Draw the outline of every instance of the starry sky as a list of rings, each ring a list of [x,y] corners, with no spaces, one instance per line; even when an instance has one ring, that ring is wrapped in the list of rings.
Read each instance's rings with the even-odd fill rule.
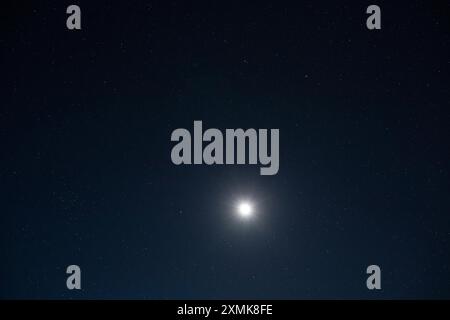
[[[2,2],[1,39],[0,178],[0,298],[14,298],[265,299],[450,298],[449,122],[450,118],[450,7],[447,1],[298,1],[290,3],[269,2],[99,1]],[[280,128],[280,170],[276,176],[261,176],[255,165],[175,166],[170,159],[172,131],[179,127],[193,131],[193,120],[202,120],[205,128]],[[253,200],[257,214],[251,224],[235,220],[233,203],[244,196]],[[72,3],[81,6],[83,30],[69,31],[66,27],[66,7]],[[381,266],[382,291],[369,291],[366,287],[366,268],[373,263]],[[381,6],[382,30],[370,31],[366,28],[366,9],[371,3]],[[66,289],[66,266],[78,264],[82,271],[82,291]]]

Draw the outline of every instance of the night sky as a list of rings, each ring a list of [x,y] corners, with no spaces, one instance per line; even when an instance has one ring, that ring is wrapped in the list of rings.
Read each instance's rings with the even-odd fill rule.
[[[76,1],[2,3],[0,35],[1,60],[0,155],[0,298],[34,298],[257,299],[450,298],[450,187],[449,183],[450,115],[450,7],[447,1],[301,1],[286,3],[273,2],[103,1]],[[173,165],[170,156],[174,142],[169,140],[173,129],[185,128],[192,132],[194,120],[201,120],[205,128],[278,128],[280,132],[280,168],[277,175],[260,176],[259,165]],[[248,224],[236,219],[233,204],[240,198],[253,199],[256,215]],[[81,6],[82,30],[71,31],[66,28],[66,9],[71,3]],[[78,264],[82,271],[82,291],[66,289],[66,266]],[[381,266],[382,291],[366,289],[366,267],[372,264]],[[373,3],[381,6],[382,30],[366,29],[366,8]]]

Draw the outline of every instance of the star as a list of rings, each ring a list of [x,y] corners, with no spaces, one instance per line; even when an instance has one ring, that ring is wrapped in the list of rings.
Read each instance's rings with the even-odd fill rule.
[[[251,218],[253,215],[254,211],[253,206],[250,202],[246,201],[240,201],[237,207],[237,212],[238,214],[241,218],[246,220]]]

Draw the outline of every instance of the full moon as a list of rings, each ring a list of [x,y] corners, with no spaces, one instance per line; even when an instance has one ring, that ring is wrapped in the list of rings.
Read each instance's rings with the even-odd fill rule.
[[[251,203],[247,202],[240,202],[238,205],[238,212],[239,216],[245,219],[246,219],[250,218],[253,214],[253,207]]]

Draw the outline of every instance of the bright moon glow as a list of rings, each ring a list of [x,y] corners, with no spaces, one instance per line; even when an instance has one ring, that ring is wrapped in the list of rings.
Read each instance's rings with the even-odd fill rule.
[[[251,217],[253,213],[253,209],[252,205],[248,202],[240,202],[238,206],[238,212],[241,217],[246,219]]]

